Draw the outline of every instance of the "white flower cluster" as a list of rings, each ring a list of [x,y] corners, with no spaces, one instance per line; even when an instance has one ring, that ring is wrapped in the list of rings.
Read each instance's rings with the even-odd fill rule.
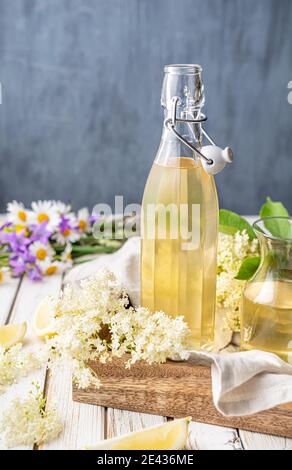
[[[41,367],[44,363],[44,358],[42,350],[29,350],[22,347],[21,343],[20,343],[6,350],[0,346],[0,392],[4,390],[7,385],[10,385],[16,381],[21,377],[26,375],[34,369]]]
[[[59,435],[63,427],[55,408],[51,406],[46,412],[46,400],[43,396],[38,385],[36,383],[36,389],[30,392],[28,397],[23,400],[17,398],[12,401],[9,408],[4,411],[0,424],[0,432],[3,433],[5,445],[8,447],[15,447],[21,445],[41,444],[50,441]]]
[[[49,366],[51,370],[69,363],[73,369],[73,379],[80,389],[90,385],[99,386],[99,381],[87,363],[92,360],[99,360],[103,362],[110,360],[112,356],[121,357],[124,353],[129,353],[128,366],[139,360],[144,360],[149,363],[158,362],[165,362],[167,358],[178,357],[185,360],[188,356],[190,332],[182,316],[174,319],[161,312],[152,313],[147,309],[141,307],[135,308],[130,306],[126,295],[112,273],[106,271],[102,271],[96,275],[81,281],[79,285],[67,285],[55,303],[55,327],[56,335],[47,340],[46,346],[49,353]]]
[[[128,353],[127,367],[139,360],[144,360],[149,363],[158,362],[165,362],[167,358],[188,359],[190,344],[190,332],[182,317],[172,318],[161,312],[150,313],[147,309],[141,307],[135,308],[131,307],[127,296],[111,272],[103,271],[76,284],[67,285],[57,298],[50,299],[55,309],[55,335],[47,340],[44,346],[31,351],[24,348],[19,344],[7,350],[0,349],[0,388],[12,383],[18,378],[37,367],[47,364],[51,371],[57,368],[70,366],[73,371],[73,379],[80,389],[92,385],[97,387],[101,384],[88,364],[93,360],[104,362]],[[61,432],[62,427],[55,408],[45,409],[46,403],[38,387],[36,393],[31,392],[28,398],[24,400],[17,398],[3,414],[0,426],[0,432],[4,434],[5,444],[9,447],[30,444],[39,444],[50,441]]]
[[[227,313],[224,320],[225,326],[233,331],[240,331],[240,313],[242,294],[245,285],[245,281],[238,280],[234,278],[238,272],[243,260],[249,256],[254,256],[258,254],[258,243],[256,239],[250,241],[248,235],[245,230],[234,235],[229,235],[219,232],[217,266],[217,289],[216,293],[217,299],[217,307],[222,307],[226,309]]]

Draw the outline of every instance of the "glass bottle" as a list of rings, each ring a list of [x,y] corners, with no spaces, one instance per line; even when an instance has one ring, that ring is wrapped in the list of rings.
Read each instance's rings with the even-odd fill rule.
[[[141,280],[141,303],[153,311],[161,310],[174,317],[183,314],[192,332],[194,349],[211,349],[213,344],[216,285],[216,264],[218,221],[218,201],[214,178],[204,171],[200,158],[173,134],[168,127],[164,125],[161,141],[145,187],[142,205],[142,229]],[[165,75],[162,90],[161,103],[164,109],[165,124],[173,113],[173,99],[177,100],[176,116],[178,120],[176,128],[185,139],[199,150],[202,145],[202,134],[201,123],[185,122],[200,118],[202,108],[204,104],[204,90],[201,76],[202,68],[198,65],[171,65],[165,67]]]
[[[241,339],[241,346],[243,350],[258,349],[275,353],[288,362],[292,363],[292,219],[284,217],[268,217],[254,222],[254,228],[260,244],[261,254],[261,261],[258,269],[254,276],[246,285],[243,296]]]

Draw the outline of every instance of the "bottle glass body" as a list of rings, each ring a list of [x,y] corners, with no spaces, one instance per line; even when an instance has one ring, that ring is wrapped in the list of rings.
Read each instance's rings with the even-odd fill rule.
[[[194,349],[211,349],[213,344],[216,289],[216,266],[218,219],[218,201],[214,178],[205,172],[198,157],[173,135],[171,131],[164,127],[160,145],[146,184],[142,205],[142,243],[141,266],[141,303],[153,311],[161,310],[172,316],[184,315],[192,334],[192,344]],[[176,74],[173,85],[171,73],[166,74],[162,95],[162,103],[165,108],[165,118],[169,118],[172,96],[180,96],[180,105],[176,114],[183,119],[198,118],[203,102],[203,90],[197,74],[185,76],[182,70],[182,75]],[[201,147],[201,130],[199,124],[179,123],[177,129],[191,144]]]

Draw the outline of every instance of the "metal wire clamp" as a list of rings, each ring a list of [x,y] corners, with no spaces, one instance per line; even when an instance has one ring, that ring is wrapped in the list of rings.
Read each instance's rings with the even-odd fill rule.
[[[199,157],[207,162],[207,164],[212,165],[214,160],[208,158],[202,154],[199,150],[185,139],[175,128],[177,122],[189,124],[199,124],[203,122],[207,121],[207,116],[201,114],[201,117],[197,119],[184,119],[178,118],[176,114],[177,110],[177,105],[180,98],[176,96],[172,98],[173,104],[171,112],[171,118],[166,119],[164,123],[167,129],[171,131],[175,136],[191,150],[196,153]],[[214,141],[202,127],[202,133],[208,140],[212,145],[217,145]]]

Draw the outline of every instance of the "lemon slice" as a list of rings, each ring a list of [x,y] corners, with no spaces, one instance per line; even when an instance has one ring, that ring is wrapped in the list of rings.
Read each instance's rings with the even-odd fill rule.
[[[55,314],[54,304],[50,298],[44,298],[38,305],[35,311],[33,321],[32,328],[36,335],[40,338],[45,338],[46,336],[50,337],[55,334],[54,322]]]
[[[126,435],[101,441],[98,445],[85,447],[88,450],[177,450],[184,449],[186,446],[188,434],[188,425],[192,418],[188,417],[186,418],[174,420],[161,425],[157,425],[137,432],[133,432]]]
[[[6,349],[22,341],[25,335],[27,327],[26,322],[22,322],[24,323],[17,324],[13,324],[5,325],[0,327],[0,345]]]

